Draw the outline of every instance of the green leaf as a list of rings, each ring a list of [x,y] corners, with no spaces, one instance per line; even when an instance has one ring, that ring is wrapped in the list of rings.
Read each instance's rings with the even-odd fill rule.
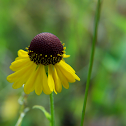
[[[35,109],[34,108],[40,109],[45,115],[48,120],[51,121],[51,115],[47,112],[43,106],[37,105],[35,105],[31,108]]]

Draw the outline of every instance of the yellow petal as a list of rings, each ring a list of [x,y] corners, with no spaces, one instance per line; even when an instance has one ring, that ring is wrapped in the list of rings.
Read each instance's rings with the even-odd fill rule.
[[[28,52],[25,51],[21,49],[18,51],[18,56],[21,57],[28,57]]]
[[[43,92],[46,94],[51,94],[52,91],[50,89],[48,85],[47,75],[46,74],[45,70],[44,65],[40,65],[40,73],[41,71],[40,75],[41,73],[42,84],[43,88]]]
[[[29,77],[24,86],[24,91],[27,95],[28,94],[31,92],[35,89],[35,84],[34,86],[35,82],[34,84],[36,78],[38,69],[36,70],[37,65],[34,63],[31,68],[32,70],[31,76],[30,74]]]
[[[25,82],[23,80],[23,82],[18,80],[17,81],[16,80],[12,86],[15,90],[16,89],[22,87],[23,83]]]
[[[23,59],[17,60],[11,63],[10,68],[12,71],[16,71],[20,69],[24,66],[28,65],[30,61],[30,59],[28,58]]]
[[[55,88],[56,92],[60,93],[62,91],[62,87],[61,82],[57,74],[56,68],[54,67],[53,75],[55,86]]]
[[[20,88],[28,79],[30,76],[32,72],[32,68],[31,70],[32,66],[31,64],[27,70],[26,70],[25,74],[24,74],[17,79],[12,86],[14,89]]]
[[[75,83],[75,79],[73,75],[71,75],[75,73],[72,73],[69,71],[65,69],[63,69],[63,67],[61,65],[57,64],[54,65],[57,66],[62,73],[68,81],[69,82],[73,83],[74,81]]]
[[[52,77],[53,72],[52,65],[48,65],[48,85],[51,91],[54,91],[54,84],[53,75]]]
[[[63,58],[67,58],[71,56],[69,55],[63,54]]]
[[[29,61],[29,65],[24,66],[19,70],[14,73],[13,73],[7,77],[7,81],[9,81],[11,83],[15,81],[19,78],[26,73],[26,70],[27,72],[29,68],[30,70],[33,63],[34,64],[33,62]]]
[[[61,64],[72,72],[75,73],[75,70],[68,64],[63,60],[60,61]]]
[[[72,83],[73,82],[75,82],[75,79],[79,81],[80,81],[80,79],[72,70],[70,66],[63,61],[61,60],[60,62],[56,64],[64,75],[66,77],[68,81]]]
[[[67,79],[66,78],[59,69],[57,65],[55,63],[55,67],[58,75],[60,79],[62,84],[64,87],[64,88],[68,89],[69,88],[69,84]]]
[[[37,76],[35,82],[35,92],[38,96],[39,95],[41,94],[43,89],[42,80],[41,71],[41,67],[40,66],[38,67]]]
[[[17,57],[16,56],[15,61],[18,60],[29,58],[30,57]]]

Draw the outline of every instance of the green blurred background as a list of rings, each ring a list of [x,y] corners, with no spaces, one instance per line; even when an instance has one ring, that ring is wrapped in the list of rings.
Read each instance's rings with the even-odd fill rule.
[[[63,89],[61,93],[54,95],[55,101],[55,112],[56,126],[80,126],[82,106],[88,70],[92,42],[94,23],[94,18],[97,0],[0,0],[0,126],[14,126],[19,118],[20,108],[21,108],[18,100],[22,93],[23,88],[17,89],[12,89],[12,84],[6,81],[6,76],[13,72],[9,69],[10,64],[17,56],[17,51],[26,47],[28,47],[33,37],[42,32],[50,32],[54,34],[67,46],[66,53],[72,56],[65,61],[75,69],[77,74],[81,79],[81,81],[70,84],[69,90]],[[126,126],[126,0],[103,0],[101,10],[101,15],[99,24],[97,41],[93,68],[90,86],[86,111],[85,122],[85,126]],[[47,111],[50,111],[49,104],[49,96],[43,93],[38,97],[34,92],[28,95],[26,106],[30,108],[23,119],[22,126],[48,126],[49,122],[44,115],[39,109],[31,109],[35,105],[43,105]]]

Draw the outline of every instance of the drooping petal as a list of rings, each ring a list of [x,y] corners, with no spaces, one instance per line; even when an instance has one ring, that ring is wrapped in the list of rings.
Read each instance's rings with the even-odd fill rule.
[[[70,83],[75,82],[75,79],[73,75],[71,75],[75,73],[69,73],[71,72],[65,69],[65,70],[60,66],[62,65],[56,64],[56,67],[57,65],[59,69],[68,81],[68,82],[72,82]]]
[[[47,76],[45,70],[44,65],[40,65],[40,73],[42,81],[43,91],[45,94],[51,94],[52,91],[50,89],[48,85],[48,81]]]
[[[52,65],[48,65],[48,85],[51,91],[54,91],[55,86],[54,88],[54,82],[52,74],[53,74],[53,70]]]
[[[62,87],[61,82],[57,74],[57,72],[55,66],[54,67],[53,75],[55,86],[55,88],[56,92],[60,93],[62,91]]]
[[[12,83],[13,82],[14,82],[24,74],[25,74],[28,69],[30,69],[33,64],[33,62],[29,62],[29,65],[26,65],[19,70],[14,73],[10,74],[7,78],[8,82]]]
[[[25,51],[21,49],[18,51],[18,56],[21,57],[28,57],[28,52]]]
[[[26,81],[27,83],[27,81],[31,74],[33,72],[31,68],[32,68],[33,63],[29,66],[28,67],[24,74],[21,76],[15,81],[14,80],[14,84],[11,86],[15,89],[20,88]]]
[[[75,73],[75,70],[68,64],[63,60],[62,60],[59,62],[65,66],[63,67],[65,67],[71,71],[71,72]]]
[[[36,69],[38,69],[36,78],[35,83],[35,92],[38,96],[39,95],[42,93],[43,87],[42,82],[42,78],[43,78],[40,73],[41,73],[41,68],[39,64],[39,67]]]
[[[23,59],[17,60],[11,63],[10,68],[12,71],[16,71],[20,69],[24,66],[28,65],[30,60],[30,58],[25,58]]]
[[[28,94],[34,90],[35,89],[35,85],[34,84],[37,74],[38,69],[36,69],[37,65],[34,63],[31,69],[32,69],[32,72],[25,84],[24,87],[24,91],[27,95]]]
[[[57,65],[55,63],[55,67],[58,75],[64,88],[68,89],[69,88],[69,84],[68,81],[64,75],[63,73],[62,75],[62,73]]]
[[[22,87],[23,83],[22,81],[18,81],[18,80],[14,82],[12,86],[14,90],[15,89]]]
[[[75,82],[75,79],[80,81],[80,79],[74,72],[69,65],[65,63],[65,62],[61,60],[62,61],[56,64],[64,75],[67,79],[68,81],[72,83]]]

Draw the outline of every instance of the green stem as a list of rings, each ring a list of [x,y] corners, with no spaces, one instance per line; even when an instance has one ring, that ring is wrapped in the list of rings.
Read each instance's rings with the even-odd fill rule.
[[[94,55],[95,49],[95,44],[97,40],[97,33],[98,25],[100,14],[100,10],[101,0],[98,0],[97,5],[95,18],[95,22],[94,31],[92,45],[92,50],[91,54],[89,67],[87,80],[85,93],[83,107],[81,119],[81,123],[80,126],[83,126],[84,122],[85,112],[87,99],[89,86],[90,82],[91,75],[93,64]]]
[[[53,93],[51,93],[50,96],[50,103],[51,115],[51,126],[55,126],[55,122],[54,113],[54,104]]]

